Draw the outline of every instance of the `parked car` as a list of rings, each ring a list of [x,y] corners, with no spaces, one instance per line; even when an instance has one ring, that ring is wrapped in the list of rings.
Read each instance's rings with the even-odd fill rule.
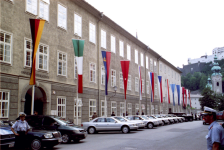
[[[165,124],[170,124],[170,122],[168,118],[165,118],[160,115],[156,114],[158,115],[152,115],[150,116],[155,117],[162,120],[164,123]]]
[[[27,134],[27,148],[30,147],[31,149],[38,150],[42,148],[43,147],[51,148],[61,143],[62,141],[61,135],[60,132],[56,131],[44,130],[38,128],[32,127],[30,124],[29,126],[31,127],[28,133]],[[7,126],[10,131],[11,131],[11,126],[16,122],[14,121],[3,121],[4,125]],[[13,136],[14,137],[15,137],[14,133]]]
[[[188,121],[193,121],[193,116],[191,114],[181,113],[170,113],[168,114],[173,114],[179,117],[183,117],[185,119],[183,121],[187,122]]]
[[[66,120],[63,118],[56,116],[35,115],[29,115],[31,116],[26,116],[26,120],[31,126],[45,130],[55,130],[60,132],[62,136],[62,143],[67,143],[73,140],[77,142],[87,137],[87,133],[82,127],[78,126],[67,120]]]
[[[221,112],[217,112],[216,115],[216,119],[219,120],[224,120],[224,115],[223,111],[219,111]]]
[[[170,123],[169,124],[175,123],[174,119],[167,116],[168,115],[162,114],[161,113],[161,117],[168,119]]]
[[[14,147],[15,140],[15,136],[13,132],[11,131],[11,127],[7,125],[5,125],[1,120],[0,123],[0,149],[11,148],[9,147]]]
[[[87,122],[83,122],[81,126],[86,130],[87,130],[89,134],[92,134],[103,131],[122,131],[124,133],[128,133],[132,130],[137,130],[138,128],[137,124],[132,122],[122,122],[112,117],[99,117]]]
[[[154,118],[155,117],[149,117],[146,115],[141,115],[139,116],[147,120],[157,121],[158,123],[157,127],[158,126],[163,125],[163,124],[162,120]]]
[[[140,128],[144,128],[145,126],[144,122],[140,120],[130,120],[124,117],[120,116],[115,116],[111,117],[114,118],[122,122],[129,122],[136,123],[139,129]]]
[[[185,117],[179,117],[173,114],[169,114],[169,116],[170,116],[177,119],[179,123],[180,122],[183,122],[184,118]]]
[[[166,123],[163,119],[155,117],[155,116],[152,115],[150,116],[151,115],[147,116],[149,118],[159,120],[160,124],[160,125],[164,126]],[[168,119],[167,122],[169,122]]]

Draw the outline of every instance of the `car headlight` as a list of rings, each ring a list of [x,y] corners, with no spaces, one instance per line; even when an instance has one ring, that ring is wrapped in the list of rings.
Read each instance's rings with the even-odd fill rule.
[[[43,136],[46,138],[53,138],[53,137],[52,133],[47,133]]]

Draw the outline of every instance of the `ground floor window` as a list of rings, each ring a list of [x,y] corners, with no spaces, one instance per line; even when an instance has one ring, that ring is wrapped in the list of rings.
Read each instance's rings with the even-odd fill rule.
[[[105,116],[106,110],[105,100],[101,100],[101,116]]]
[[[135,113],[137,114],[138,112],[138,115],[141,115],[139,111],[139,104],[135,104]]]
[[[66,98],[64,97],[58,97],[57,100],[57,112],[58,116],[63,117],[61,118],[66,118]]]
[[[117,114],[117,103],[115,102],[111,102],[111,115],[113,111],[116,116]]]
[[[122,115],[126,112],[125,111],[124,108],[125,110],[124,106],[124,102],[120,102],[120,116],[124,116]]]
[[[160,114],[163,114],[163,106],[160,106]],[[162,104],[161,103],[161,105],[162,105]]]
[[[130,103],[128,103],[128,115],[132,115],[132,104]]]
[[[77,108],[76,105],[77,103],[78,105],[78,117],[81,117],[82,115],[81,111],[82,113],[82,99],[81,98],[77,99],[80,100],[77,102],[79,103],[75,102],[74,109],[74,117],[76,117],[76,111],[77,113],[76,108]]]
[[[150,115],[149,111],[150,113],[149,109],[149,105],[147,105],[147,115]]]
[[[151,105],[151,115],[154,115],[154,105]]]
[[[9,92],[1,91],[0,89],[0,118],[8,118],[9,110]]]
[[[155,114],[158,114],[158,105],[155,105]]]
[[[93,117],[91,116],[95,113],[93,112],[96,112],[96,100],[90,99],[89,102],[89,117]]]
[[[145,113],[145,106],[146,105],[142,104],[142,112],[145,114],[143,115],[147,115]]]

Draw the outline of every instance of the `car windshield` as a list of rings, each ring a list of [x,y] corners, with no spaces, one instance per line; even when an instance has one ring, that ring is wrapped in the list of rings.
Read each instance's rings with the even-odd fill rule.
[[[116,119],[122,122],[126,122],[126,120],[124,118],[120,117],[113,117]]]
[[[148,119],[148,118],[144,116],[140,116],[144,119]]]
[[[71,124],[73,126],[80,127],[78,126],[77,126],[68,120],[63,119],[65,118],[59,117],[54,117],[54,118],[59,124],[63,125],[67,125]]]

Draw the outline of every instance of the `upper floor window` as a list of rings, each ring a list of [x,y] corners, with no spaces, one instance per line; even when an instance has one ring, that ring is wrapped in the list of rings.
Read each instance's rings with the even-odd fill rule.
[[[58,4],[58,27],[60,27],[66,30],[67,28],[67,8],[63,6],[60,4]]]
[[[116,53],[116,46],[115,37],[111,35],[111,52]]]
[[[96,37],[95,33],[96,35],[95,30],[95,25],[91,23],[89,23],[89,41],[95,44],[95,35]]]
[[[66,76],[67,74],[67,54],[62,52],[58,52],[58,75],[61,75]]]
[[[11,57],[12,47],[11,49],[12,45],[11,47],[12,43],[12,35],[4,32],[2,31],[0,31],[0,61],[2,62],[11,63]]]
[[[153,71],[153,61],[150,57],[150,70]]]
[[[147,94],[149,94],[149,81],[146,82],[146,89],[147,87],[146,91],[147,89]]]
[[[37,0],[26,0],[26,11],[34,15],[37,15]]]
[[[139,80],[136,76],[135,79],[135,92],[139,92]]]
[[[75,57],[74,58],[74,78],[77,79],[78,72],[77,71],[78,67],[77,69],[77,61]]]
[[[131,90],[131,75],[128,75],[128,80],[127,89],[130,90]]]
[[[112,87],[116,86],[116,71],[115,70],[111,70],[111,85]]]
[[[119,41],[120,52],[120,56],[124,57],[124,45],[122,41]]]
[[[106,49],[106,32],[103,30],[101,30],[101,47],[105,49]]]
[[[95,81],[96,79],[96,65],[94,63],[90,63],[90,82],[97,82]]]
[[[124,89],[123,77],[123,73],[121,71],[120,74],[120,88],[123,89]]]
[[[138,52],[139,51],[135,50],[135,63],[138,64]]]
[[[39,69],[43,70],[48,71],[48,61],[49,57],[48,54],[49,56],[48,50],[48,46],[40,45],[39,46],[39,50],[38,55],[39,59],[38,60],[38,69]]]
[[[4,91],[0,91],[0,118],[8,118],[9,116],[9,92]]]
[[[131,60],[131,49],[129,45],[127,45],[127,59],[130,60]]]
[[[160,63],[160,72],[162,72],[162,63]]]
[[[157,64],[155,60],[154,63],[154,72],[157,73]]]
[[[40,0],[39,3],[39,17],[47,21],[49,21],[49,0],[48,1],[46,0]]]
[[[146,67],[148,70],[148,56],[146,56]]]
[[[76,14],[74,14],[74,34],[76,34],[80,37],[82,37],[82,17]]]
[[[25,40],[25,66],[30,67],[31,67],[32,59],[31,61],[32,57],[32,44],[30,40]]]
[[[101,67],[101,84],[104,85],[105,85],[105,71],[104,67]]]
[[[142,52],[141,55],[141,66],[144,66],[144,58]]]

